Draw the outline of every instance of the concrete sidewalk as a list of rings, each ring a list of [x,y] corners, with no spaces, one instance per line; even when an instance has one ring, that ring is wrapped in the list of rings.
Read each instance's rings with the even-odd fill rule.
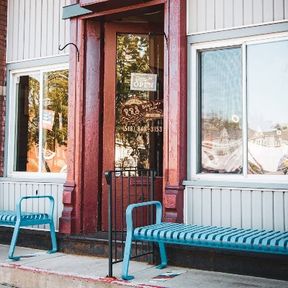
[[[245,287],[262,288],[288,288],[288,282],[276,280],[246,276],[204,271],[192,269],[169,266],[161,271],[150,265],[133,261],[130,265],[130,271],[136,278],[131,281],[124,281],[120,279],[121,263],[113,265],[115,279],[107,278],[108,262],[106,258],[91,257],[65,254],[61,253],[49,254],[39,250],[17,247],[16,255],[31,254],[37,255],[33,257],[23,258],[17,262],[13,262],[7,259],[9,245],[0,245],[0,287],[5,287],[30,288],[60,288],[64,287],[68,288],[112,287],[149,287],[206,288],[241,288]],[[177,276],[165,280],[165,273],[169,274],[170,271]],[[154,278],[158,276],[159,280]]]

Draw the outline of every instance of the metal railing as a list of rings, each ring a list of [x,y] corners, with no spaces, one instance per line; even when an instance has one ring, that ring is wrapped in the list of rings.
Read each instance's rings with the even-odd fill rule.
[[[155,180],[155,172],[152,170],[131,168],[133,169],[115,170],[105,172],[105,176],[108,187],[108,226],[109,256],[109,269],[108,276],[113,278],[113,264],[115,264],[123,261],[125,240],[126,236],[126,223],[125,214],[127,206],[132,203],[154,200]],[[144,209],[136,209],[139,211],[135,211],[134,218],[135,227],[139,226],[148,225],[153,223],[154,213],[153,208],[149,207]],[[151,243],[134,241],[131,258],[142,257],[149,255],[151,258],[147,260],[153,261],[153,246]]]

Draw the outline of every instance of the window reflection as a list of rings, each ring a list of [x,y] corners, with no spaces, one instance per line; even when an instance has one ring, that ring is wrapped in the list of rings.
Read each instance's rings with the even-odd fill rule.
[[[248,110],[248,159],[249,163],[248,172],[251,174],[280,174],[287,174],[288,170],[288,113],[287,115],[288,99],[287,95],[288,87],[288,41],[280,41],[276,42],[268,43],[247,46],[247,88]]]
[[[66,164],[67,138],[67,133],[68,125],[67,121],[68,113],[68,70],[61,70],[59,71],[53,71],[44,73],[43,85],[44,89],[43,101],[42,124],[43,131],[42,154],[42,159],[43,163],[42,168],[42,172],[66,172],[67,165]]]
[[[14,171],[39,172],[66,172],[67,128],[68,98],[68,70],[60,70],[56,71],[46,72],[42,74],[39,72],[31,73],[18,77],[16,86],[17,98],[17,106],[15,151]],[[42,123],[39,122],[42,115]],[[39,91],[43,91],[42,96]]]
[[[200,82],[201,104],[201,164],[200,171],[207,173],[242,173],[242,106],[241,95],[242,91],[241,84],[241,48],[230,48],[214,51],[207,51],[200,53],[200,63],[201,67]]]
[[[16,89],[18,94],[17,109],[18,113],[17,118],[17,133],[15,165],[15,170],[18,171],[38,172],[39,163],[37,159],[38,154],[39,132],[39,118],[40,84],[40,73],[32,73],[27,75],[21,76],[17,79],[17,85]]]

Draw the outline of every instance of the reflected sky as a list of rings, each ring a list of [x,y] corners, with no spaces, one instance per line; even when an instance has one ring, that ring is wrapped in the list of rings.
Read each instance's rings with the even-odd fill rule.
[[[253,45],[249,45],[247,48],[247,82],[248,122],[249,128],[258,131],[271,131],[276,124],[288,124],[288,115],[287,111],[288,103],[288,40],[269,43]]]
[[[212,115],[225,120],[230,121],[234,119],[236,114],[237,119],[242,119],[242,77],[241,70],[242,72],[241,55],[241,48],[230,48],[226,49],[201,52],[201,82],[202,118],[210,118]]]

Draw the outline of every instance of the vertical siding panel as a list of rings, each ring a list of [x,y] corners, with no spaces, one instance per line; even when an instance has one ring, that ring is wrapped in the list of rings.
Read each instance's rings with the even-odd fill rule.
[[[252,211],[251,199],[252,199],[251,195],[251,191],[247,190],[243,190],[241,194],[242,210],[242,227],[245,228],[251,228],[252,226],[252,217],[251,213]]]
[[[211,188],[204,188],[202,192],[202,224],[205,225],[210,225],[212,224],[211,220],[212,216],[211,212],[212,210],[212,205],[211,200],[212,202],[211,192]]]
[[[70,24],[69,26],[70,21],[66,20],[63,20],[63,21],[65,25],[65,43],[71,42],[70,41]],[[68,5],[69,3],[70,2],[66,0],[65,5]],[[63,50],[66,52],[64,53],[68,53],[69,50],[67,49]]]
[[[215,27],[216,29],[220,29],[224,28],[224,4],[223,0],[219,0],[216,2],[215,9]]]
[[[274,193],[266,192],[266,190],[263,194],[263,225],[265,228],[266,229],[273,229],[274,227],[274,223],[273,219],[274,215],[273,209],[274,211],[274,206],[273,201],[274,203],[273,194]]]
[[[210,31],[215,29],[215,0],[206,0],[206,28],[209,32]]]
[[[7,32],[7,51],[6,49],[7,56],[7,60],[8,62],[12,60],[10,59],[13,59],[13,46],[14,48],[13,40],[14,36],[13,38],[14,33],[13,30],[15,29],[14,24],[14,16],[13,18],[15,11],[14,0],[7,1],[8,3],[8,13]]]
[[[13,48],[12,59],[10,60],[14,60],[18,59],[18,38],[19,22],[18,24],[19,18],[19,4],[18,0],[14,0],[13,2],[14,4],[12,7],[14,11],[13,16],[13,26],[12,24],[13,30]]]
[[[9,183],[4,183],[3,188],[3,209],[5,210],[9,210],[9,205],[8,207],[9,201],[8,203],[9,187]]]
[[[31,183],[32,191],[33,195],[40,195],[39,190],[39,184],[35,183],[33,183],[32,185]],[[38,212],[40,211],[39,206],[39,201],[36,201],[34,204],[34,208],[33,206],[34,211]],[[38,190],[38,194],[37,192]]]
[[[230,189],[223,189],[221,195],[221,217],[222,217],[221,221],[221,225],[226,227],[230,227],[231,225],[231,193]]]
[[[263,1],[261,0],[254,0],[253,3],[253,23],[255,24],[262,23],[263,21]]]
[[[198,7],[197,11],[198,19],[198,32],[201,32],[206,30],[206,1],[198,1]]]
[[[43,0],[42,3],[42,8],[41,12],[42,16],[40,22],[41,20],[41,41],[40,39],[41,45],[41,51],[40,53],[41,57],[46,56],[47,54],[47,36],[48,38],[47,31],[47,16],[48,2],[45,0]]]
[[[288,0],[285,0],[284,4],[284,8],[285,12],[284,11],[285,15],[285,19],[288,19]]]
[[[30,0],[30,14],[30,31],[29,48],[29,53],[28,58],[34,58],[35,52],[35,47],[36,33],[35,35],[36,27],[36,16],[37,18],[36,11],[36,4],[35,0]],[[38,1],[40,0],[37,0]]]
[[[191,33],[199,31],[198,30],[198,24],[197,26],[198,21],[197,4],[198,0],[190,0],[190,6],[189,4],[190,9],[188,13],[189,23],[189,30]]]
[[[65,33],[65,22],[67,21],[64,20],[60,21],[60,30],[59,28],[60,32],[59,35],[60,39],[60,43],[63,48],[64,44],[66,44]],[[59,1],[61,7],[63,7],[65,5],[65,1],[64,0],[60,0],[62,1]],[[60,54],[64,54],[66,52],[62,51],[59,51]]]
[[[19,201],[21,197],[21,193],[20,186],[15,183],[8,182],[8,188],[6,192],[7,198],[6,198],[8,202],[7,205],[7,210],[14,210],[16,207],[16,202],[18,202]]]
[[[284,18],[284,0],[274,0],[274,21],[283,20]]]
[[[274,229],[277,230],[284,230],[284,193],[282,192],[278,192],[278,191],[273,193],[274,195]]]
[[[55,201],[54,213],[54,217],[53,217],[56,228],[58,225],[58,214],[59,216],[58,209],[58,204],[57,206],[58,200],[58,186],[57,184],[53,184],[49,187],[51,187],[50,192],[49,196],[50,195],[53,196]]]
[[[26,192],[21,190],[21,186],[19,182],[14,182],[16,183],[11,182],[13,183],[10,183],[10,187],[9,191],[8,191],[10,195],[14,195],[14,198],[16,202],[13,203],[15,204],[19,202],[17,201],[19,201],[21,197],[26,196]],[[22,206],[24,211],[26,211],[26,207],[25,204]],[[11,209],[11,207],[8,208]]]
[[[25,200],[23,200],[22,203],[23,211],[28,212],[32,212],[33,210],[32,211],[33,206],[32,208],[32,203],[33,201],[29,199]],[[21,197],[26,196],[28,196],[29,195],[27,189],[27,183],[22,183],[20,182],[18,183],[21,195]]]
[[[233,0],[224,0],[224,27],[226,28],[230,28],[234,26],[233,22]]]
[[[46,184],[45,183],[41,183],[40,185],[39,183],[38,189],[39,189],[38,191],[39,195],[45,195],[45,188]],[[45,211],[45,201],[39,201],[39,211]]]
[[[193,202],[195,190],[196,189],[191,187],[189,190],[190,194],[189,192],[189,202],[187,203],[188,205],[189,213],[188,215],[190,223],[194,223],[193,212],[194,207],[193,206]]]
[[[263,228],[262,217],[262,192],[257,190],[256,191],[252,191],[252,227],[254,228],[261,229]]]
[[[212,194],[212,225],[219,226],[221,225],[221,189],[213,189]]]
[[[193,188],[191,187],[186,187],[185,190],[185,204],[184,202],[185,208],[185,223],[193,223],[192,214],[193,206],[192,208],[193,202],[192,203],[193,197]],[[58,191],[59,196],[58,196],[59,198],[61,194],[62,196],[63,191],[63,187],[62,189],[61,187],[62,191],[60,191],[60,187]],[[61,211],[62,213],[62,210]]]
[[[33,193],[33,187],[31,183],[25,183],[26,185],[26,194],[29,195],[35,195],[37,194]],[[35,211],[35,207],[37,200],[33,200],[35,201],[31,201],[31,207],[30,207],[33,212]]]
[[[237,189],[233,189],[231,192],[231,226],[241,228],[242,226],[241,217],[242,219],[241,212],[242,209],[241,204],[241,191]]]
[[[201,225],[202,223],[202,189],[197,187],[198,188],[194,188],[193,199],[193,223],[196,224]]]
[[[24,12],[25,16],[24,17],[25,21],[24,26],[24,42],[23,44],[24,48],[23,55],[23,59],[28,59],[29,57],[29,53],[30,35],[30,31],[31,27],[30,22],[31,16],[32,18],[30,7],[30,0],[26,0],[25,2],[23,1],[25,5],[25,8]]]
[[[41,43],[42,25],[41,21],[42,17],[42,1],[40,0],[36,0],[36,6],[35,25],[35,47],[34,45],[35,52],[34,57],[37,58],[41,56]]]
[[[61,13],[60,12],[59,0],[54,0],[54,13],[53,11],[54,17],[54,24],[53,41],[53,55],[57,55],[59,53],[58,49],[59,43],[59,33],[60,17]]]
[[[9,205],[8,200],[8,195],[9,187],[9,183],[5,182],[7,183],[4,183],[3,188],[3,208],[4,210],[8,210],[9,208],[8,203]]]
[[[244,25],[249,25],[253,23],[253,1],[249,0],[244,0]]]
[[[273,21],[273,11],[274,9],[273,4],[273,0],[263,0],[263,22],[269,22]]]
[[[46,11],[47,17],[47,38],[45,39],[47,48],[47,54],[45,55],[49,56],[53,55],[53,40],[54,24],[55,26],[54,19],[55,14],[54,16],[53,2],[54,2],[53,0],[49,0],[48,2],[47,0],[47,13]]]
[[[57,224],[56,223],[57,228],[56,228],[58,231],[59,227],[59,220],[62,214],[63,208],[62,198],[63,194],[63,185],[58,185],[57,194],[57,211],[58,209]]]
[[[17,43],[18,49],[18,55],[17,60],[22,60],[24,57],[24,43],[25,27],[24,22],[25,24],[25,2],[22,0],[23,1],[19,1],[19,26]]]
[[[233,14],[234,22],[234,26],[242,26],[243,24],[243,0],[234,0],[234,9]]]

